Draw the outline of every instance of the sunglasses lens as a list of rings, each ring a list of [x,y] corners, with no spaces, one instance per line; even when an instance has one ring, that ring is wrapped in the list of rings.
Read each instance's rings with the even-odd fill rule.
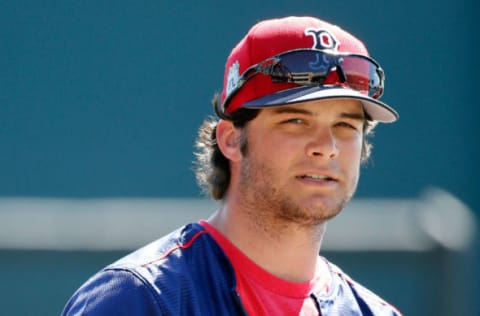
[[[292,51],[279,56],[280,61],[271,70],[270,74],[274,81],[285,81],[292,82],[304,85],[319,85],[317,84],[346,86],[374,98],[378,98],[381,94],[383,89],[383,80],[379,67],[372,61],[365,57],[357,55],[335,55],[317,51],[306,50],[304,51]]]
[[[360,92],[368,95],[372,97],[380,97],[383,82],[378,68],[371,60],[357,56],[346,56],[340,65],[346,76],[349,87]]]
[[[295,52],[290,52],[283,55],[279,56],[281,61],[278,63],[274,69],[274,75],[278,75],[279,77],[294,74],[306,73],[315,75],[317,77],[325,78],[331,68],[335,63],[336,58],[319,52],[309,51],[293,51]]]

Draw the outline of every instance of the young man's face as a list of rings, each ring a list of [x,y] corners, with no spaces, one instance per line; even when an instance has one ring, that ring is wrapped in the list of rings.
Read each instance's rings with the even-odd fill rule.
[[[275,218],[310,225],[318,224],[336,215],[355,192],[358,180],[362,148],[364,119],[363,109],[359,101],[348,99],[312,101],[294,105],[263,109],[256,118],[248,124],[246,130],[247,151],[240,163],[240,192],[244,202],[259,215],[271,216]]]

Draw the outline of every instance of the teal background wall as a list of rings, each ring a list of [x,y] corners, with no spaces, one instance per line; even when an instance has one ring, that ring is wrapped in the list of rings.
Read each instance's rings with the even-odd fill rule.
[[[401,117],[397,124],[379,126],[374,137],[373,159],[363,170],[357,197],[413,198],[428,187],[439,187],[458,197],[478,215],[479,209],[480,165],[478,83],[478,45],[477,4],[473,0],[337,1],[197,1],[0,1],[0,197],[191,197],[200,195],[191,170],[196,130],[205,116],[213,113],[209,102],[213,93],[221,89],[224,62],[232,47],[257,20],[288,15],[315,15],[340,25],[365,41],[372,56],[382,64],[387,76],[384,100],[399,111]],[[74,253],[20,252],[5,250],[0,253],[5,278],[24,273],[15,286],[26,285],[29,293],[45,303],[41,314],[59,313],[62,303],[87,276],[115,258],[117,254],[84,254],[82,265],[72,265]],[[421,304],[405,297],[396,299],[402,302],[409,315],[426,315],[418,312]],[[419,280],[416,288],[411,284],[402,288],[423,293],[425,306],[434,306],[436,297],[426,294]],[[46,274],[29,277],[36,261]],[[17,293],[4,285],[1,300],[14,301],[7,293]],[[76,275],[72,266],[85,269]],[[45,283],[52,275],[59,282]],[[369,270],[367,261],[358,272]],[[394,268],[384,270],[396,277]],[[479,283],[467,275],[466,282]],[[470,311],[479,311],[478,306],[470,306]],[[471,266],[480,260],[473,256]],[[28,313],[24,304],[21,315]]]

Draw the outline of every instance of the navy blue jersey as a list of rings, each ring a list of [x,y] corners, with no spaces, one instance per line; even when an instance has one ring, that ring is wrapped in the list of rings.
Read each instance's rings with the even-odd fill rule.
[[[200,224],[194,223],[185,226],[121,259],[97,273],[76,291],[65,307],[62,315],[236,315],[246,315],[238,292],[233,267],[221,248]],[[393,315],[401,314],[367,289],[353,281],[334,265],[329,263],[332,273],[332,283],[328,295],[315,293],[310,294],[319,310],[319,315]]]

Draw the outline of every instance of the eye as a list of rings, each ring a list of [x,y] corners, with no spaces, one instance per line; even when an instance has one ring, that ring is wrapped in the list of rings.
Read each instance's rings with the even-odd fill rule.
[[[300,118],[292,118],[288,119],[282,122],[285,124],[304,124],[305,122],[305,120]]]
[[[352,130],[357,131],[361,128],[360,125],[361,124],[353,124],[345,121],[341,121],[336,124],[336,126],[343,128],[351,129]]]

